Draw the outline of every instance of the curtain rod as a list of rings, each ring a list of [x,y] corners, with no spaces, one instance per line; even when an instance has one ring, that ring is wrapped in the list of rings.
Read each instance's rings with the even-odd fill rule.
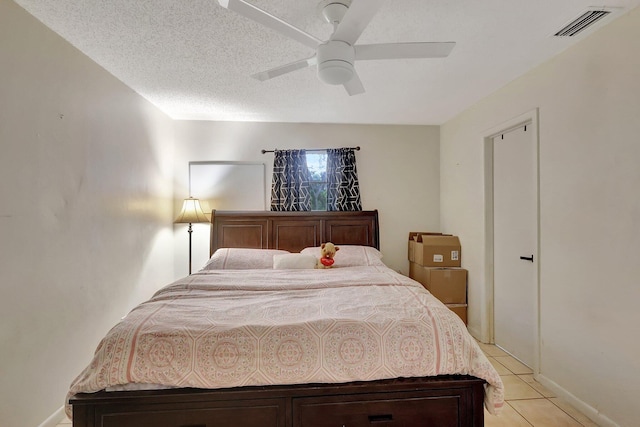
[[[301,150],[308,151],[326,151],[327,149],[328,148],[324,148],[322,149],[303,149]],[[263,154],[268,153],[272,153],[276,151],[278,149],[274,150],[268,150],[262,149],[261,152]],[[347,147],[357,151],[361,150],[360,149],[360,146],[355,146],[357,147]]]

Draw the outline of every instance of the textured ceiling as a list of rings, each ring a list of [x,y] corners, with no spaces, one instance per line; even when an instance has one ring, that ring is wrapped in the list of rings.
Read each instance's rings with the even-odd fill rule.
[[[18,4],[126,84],[173,118],[230,121],[410,124],[441,124],[489,94],[640,4],[640,0],[601,0],[599,6],[619,7],[621,11],[581,35],[570,38],[550,37],[554,32],[594,4],[589,0],[386,0],[357,43],[415,42],[420,41],[454,41],[458,43],[449,58],[358,61],[356,67],[367,93],[349,97],[342,86],[326,85],[317,79],[315,67],[300,70],[263,82],[250,78],[251,74],[311,56],[312,50],[218,5],[214,0],[16,0]],[[321,18],[317,0],[248,0],[253,4],[323,40],[329,37],[332,27]]]

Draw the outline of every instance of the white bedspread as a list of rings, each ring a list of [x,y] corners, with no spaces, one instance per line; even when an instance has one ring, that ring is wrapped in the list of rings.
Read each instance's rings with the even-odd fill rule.
[[[100,344],[91,363],[72,384],[69,395],[134,384],[152,384],[167,387],[217,388],[256,385],[313,383],[335,383],[403,377],[433,376],[443,374],[469,374],[485,380],[485,407],[495,414],[503,404],[503,386],[499,376],[459,318],[418,284],[386,267],[370,266],[313,270],[220,270],[202,271],[178,281],[160,290],[153,298],[137,307],[109,332]]]

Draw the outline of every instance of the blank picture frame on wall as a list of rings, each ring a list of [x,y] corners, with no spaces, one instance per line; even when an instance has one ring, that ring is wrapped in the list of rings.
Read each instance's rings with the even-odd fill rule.
[[[190,195],[199,198],[203,205],[203,210],[209,215],[212,209],[221,210],[266,210],[265,177],[266,171],[264,163],[254,162],[226,161],[191,161],[189,165],[189,187]]]

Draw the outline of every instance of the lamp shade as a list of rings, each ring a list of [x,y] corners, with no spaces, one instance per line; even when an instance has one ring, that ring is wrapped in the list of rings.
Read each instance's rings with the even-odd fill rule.
[[[190,198],[184,199],[183,206],[181,211],[173,223],[198,223],[209,222],[209,220],[206,216],[201,207],[199,199],[188,197]]]

